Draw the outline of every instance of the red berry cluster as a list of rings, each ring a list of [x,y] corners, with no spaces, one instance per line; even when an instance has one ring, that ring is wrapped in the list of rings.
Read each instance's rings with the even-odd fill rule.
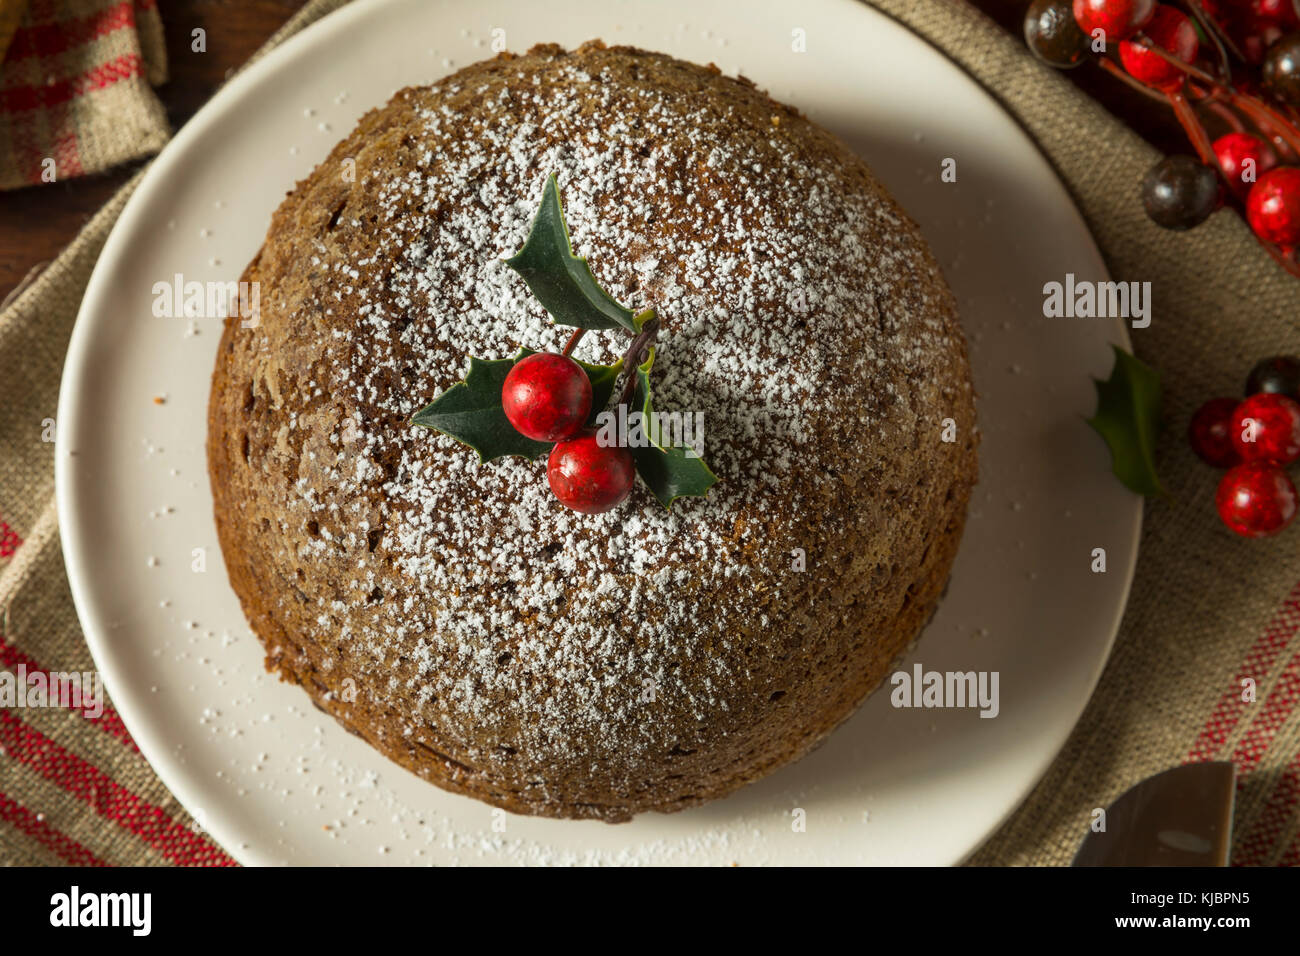
[[[1207,463],[1227,470],[1216,493],[1216,507],[1223,522],[1234,532],[1245,537],[1260,537],[1274,534],[1291,522],[1297,510],[1297,491],[1285,468],[1300,458],[1300,358],[1282,355],[1259,362],[1248,377],[1245,399],[1215,398],[1202,405],[1192,417],[1188,437],[1194,451]]]
[[[595,430],[585,426],[592,407],[592,384],[581,366],[567,355],[537,352],[517,361],[508,374],[502,387],[502,405],[509,423],[524,436],[539,441],[556,443],[548,456],[547,474],[551,490],[564,505],[576,511],[593,514],[607,511],[621,504],[630,494],[635,478],[634,462],[628,448],[600,445]]]
[[[1058,68],[1072,68],[1090,59],[1098,39],[1104,39],[1106,52],[1095,59],[1100,67],[1146,95],[1169,103],[1199,157],[1174,156],[1164,159],[1151,170],[1143,184],[1143,203],[1150,217],[1165,228],[1186,229],[1198,225],[1225,202],[1239,209],[1268,251],[1288,270],[1300,276],[1300,0],[1180,0],[1179,4],[1140,0],[1033,0],[1025,20],[1026,43],[1039,58]]]

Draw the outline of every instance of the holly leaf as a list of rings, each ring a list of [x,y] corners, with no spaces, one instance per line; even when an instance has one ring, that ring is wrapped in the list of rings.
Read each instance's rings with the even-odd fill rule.
[[[514,363],[535,351],[522,347],[513,358],[494,360],[470,359],[470,369],[464,381],[453,386],[412,417],[411,423],[441,432],[473,448],[483,463],[512,454],[533,460],[551,448],[552,443],[529,439],[514,428],[505,415],[501,399],[504,382]],[[594,365],[577,360],[591,382],[593,395],[591,423],[608,402],[615,382],[623,367],[621,359],[615,366]]]
[[[549,449],[551,444],[530,439],[518,432],[505,416],[501,399],[503,383],[516,359],[484,360],[471,356],[469,372],[464,380],[448,389],[411,418],[412,424],[433,429],[449,436],[473,448],[483,463],[513,454],[533,460]]]
[[[1110,378],[1104,382],[1094,379],[1098,396],[1097,413],[1086,421],[1106,442],[1111,452],[1113,472],[1127,488],[1145,496],[1168,495],[1156,472],[1154,450],[1160,423],[1161,388],[1158,371],[1116,346],[1112,346],[1115,353],[1115,362]]]
[[[665,508],[671,510],[672,503],[676,498],[686,496],[704,496],[718,479],[694,450],[688,446],[665,447],[662,443],[664,437],[652,407],[649,373],[655,359],[655,350],[651,347],[647,361],[636,368],[637,381],[629,412],[642,412],[642,428],[649,441],[647,445],[630,448],[638,474]]]
[[[558,324],[594,330],[624,328],[635,333],[640,330],[635,315],[602,289],[596,281],[585,258],[574,256],[563,212],[556,177],[552,174],[547,178],[539,208],[524,247],[505,263],[522,276],[533,294]]]

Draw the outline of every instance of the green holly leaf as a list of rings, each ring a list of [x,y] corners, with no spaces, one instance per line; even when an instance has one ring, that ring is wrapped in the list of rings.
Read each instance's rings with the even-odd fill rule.
[[[574,256],[563,213],[556,177],[552,174],[547,179],[540,205],[524,247],[513,257],[506,260],[507,265],[521,275],[534,295],[558,324],[594,330],[601,330],[621,327],[633,332],[639,331],[638,317],[603,290],[596,281],[585,258]]]
[[[481,463],[512,454],[533,460],[549,449],[551,444],[530,439],[516,431],[505,416],[501,399],[502,389],[505,379],[516,359],[484,360],[471,356],[469,372],[464,380],[448,389],[411,418],[412,424],[434,429],[477,450]]]
[[[651,347],[647,361],[636,368],[637,383],[628,412],[642,412],[642,428],[651,444],[644,446],[630,448],[638,474],[663,506],[668,509],[676,498],[686,496],[704,496],[718,479],[692,448],[678,446],[664,447],[661,428],[652,407],[649,373],[655,359],[655,350]]]
[[[1156,472],[1154,450],[1160,423],[1161,388],[1158,371],[1116,346],[1112,346],[1115,353],[1115,365],[1107,381],[1094,380],[1098,395],[1097,413],[1086,422],[1106,441],[1112,455],[1114,473],[1127,488],[1145,496],[1168,495]]]
[[[464,381],[453,386],[412,417],[411,423],[441,432],[473,448],[483,463],[514,454],[532,460],[552,448],[552,443],[535,441],[519,433],[505,416],[501,399],[504,382],[514,363],[535,351],[522,347],[513,358],[494,360],[470,359],[470,370]],[[593,394],[591,423],[607,403],[622,366],[622,359],[614,366],[595,365],[576,360],[591,381]]]

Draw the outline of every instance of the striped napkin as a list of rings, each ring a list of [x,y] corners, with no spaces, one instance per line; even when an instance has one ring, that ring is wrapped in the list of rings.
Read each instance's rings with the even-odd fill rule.
[[[166,81],[167,72],[162,27],[155,0],[0,0],[0,165],[0,190],[60,181],[94,173],[158,151],[170,136],[164,108],[151,87]]]

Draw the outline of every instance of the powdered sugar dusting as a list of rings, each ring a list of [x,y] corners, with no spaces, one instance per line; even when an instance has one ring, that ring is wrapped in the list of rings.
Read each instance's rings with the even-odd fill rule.
[[[292,410],[279,443],[297,460],[287,514],[310,513],[312,533],[292,557],[305,565],[344,557],[353,571],[327,593],[309,593],[318,626],[366,692],[403,721],[403,735],[473,772],[500,773],[538,802],[549,798],[539,766],[618,779],[628,754],[666,754],[685,723],[704,727],[757,685],[747,655],[783,608],[780,577],[809,496],[841,494],[829,469],[809,467],[830,428],[896,436],[919,416],[898,372],[919,378],[948,362],[955,339],[937,301],[913,315],[891,306],[887,291],[924,268],[894,209],[872,190],[845,193],[826,157],[809,156],[779,130],[784,112],[773,112],[771,136],[749,134],[719,143],[715,126],[684,126],[681,106],[654,84],[629,85],[565,64],[541,78],[520,69],[511,89],[445,83],[399,94],[416,123],[403,137],[401,170],[359,168],[354,189],[374,202],[373,222],[349,216],[347,203],[310,266],[318,274],[316,297],[288,319],[289,328],[326,325],[314,379],[282,401]],[[604,287],[630,308],[654,307],[664,323],[653,378],[658,409],[704,413],[702,453],[721,480],[706,499],[680,499],[668,513],[643,488],[622,508],[596,517],[568,512],[549,495],[543,463],[511,458],[484,465],[462,444],[407,423],[413,413],[466,374],[468,356],[507,357],[520,345],[557,351],[565,339],[503,260],[522,246],[547,174],[556,174],[573,243]],[[625,344],[617,333],[588,334],[578,356],[611,362]],[[843,354],[843,327],[870,328]],[[842,396],[880,368],[880,387]],[[337,313],[357,316],[355,328],[328,325]],[[863,236],[884,234],[900,241],[867,246]],[[702,99],[694,109],[729,109]]]

